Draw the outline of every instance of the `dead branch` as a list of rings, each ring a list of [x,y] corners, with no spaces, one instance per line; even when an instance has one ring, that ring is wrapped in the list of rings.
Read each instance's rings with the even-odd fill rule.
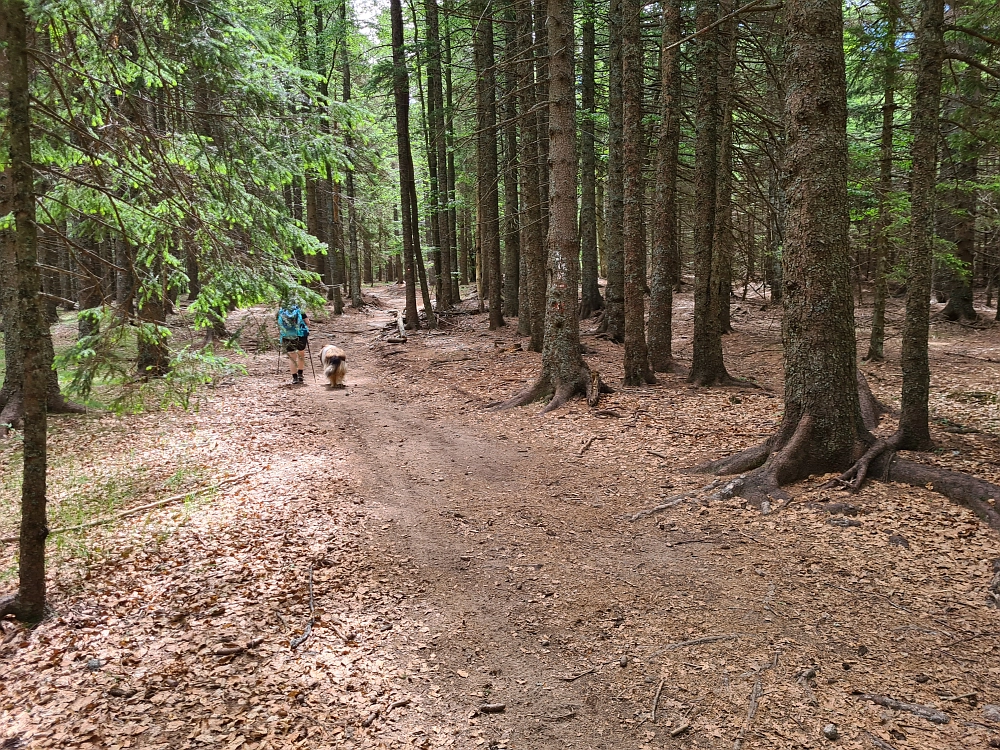
[[[777,660],[777,652],[772,657],[771,661],[760,666],[757,670],[757,675],[748,702],[748,710],[746,719],[737,736],[734,741],[733,750],[741,750],[745,737],[746,732],[752,723],[759,707],[759,701],[763,694],[762,683],[762,673],[776,666]]]
[[[311,634],[315,620],[314,596],[313,587],[313,567],[310,565],[308,586],[309,590],[309,599],[310,619],[302,636],[294,639],[290,642],[290,648],[294,650],[308,639]]]
[[[868,741],[880,750],[896,750],[896,748],[870,732],[864,731],[862,733]]]
[[[656,720],[656,715],[658,703],[661,695],[665,680],[661,679],[658,686],[654,699],[652,707],[651,716],[651,722],[655,724]]]
[[[739,635],[735,633],[729,634],[706,636],[675,643],[664,647],[659,653],[675,650],[685,647],[725,641],[736,640]]]
[[[656,514],[679,504],[685,500],[704,492],[708,492],[719,486],[723,480],[718,479],[703,487],[690,490],[670,498],[654,508],[638,512],[629,517],[630,522],[634,522],[639,520]]]
[[[586,388],[586,396],[589,407],[596,407],[599,402],[600,394],[610,394],[615,392],[615,390],[602,381],[598,370],[592,369],[589,373],[589,378]]]
[[[894,710],[906,711],[934,723],[945,724],[950,723],[950,717],[946,714],[933,707],[899,701],[887,696],[859,693],[853,693],[862,700],[869,700],[884,707]]]
[[[607,436],[601,435],[595,435],[586,440],[578,452],[578,456],[582,457],[584,453],[591,445],[595,440],[603,440],[607,438]]]
[[[679,726],[675,728],[670,731],[670,736],[675,737],[679,736],[689,730],[691,726],[688,720],[684,720]]]
[[[111,523],[120,519],[169,504],[214,489],[239,481],[258,472],[252,471],[226,479],[215,485],[210,485],[158,501],[134,508],[100,519],[73,526],[57,528],[49,531],[49,535],[81,530],[103,524]],[[0,538],[0,543],[5,544],[19,542],[19,536]]]

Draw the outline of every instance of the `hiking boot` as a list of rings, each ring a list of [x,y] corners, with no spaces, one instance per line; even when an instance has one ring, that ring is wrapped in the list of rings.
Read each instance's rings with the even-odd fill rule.
[[[303,381],[302,377],[297,374],[293,374],[292,377],[292,384],[294,385],[303,383]]]

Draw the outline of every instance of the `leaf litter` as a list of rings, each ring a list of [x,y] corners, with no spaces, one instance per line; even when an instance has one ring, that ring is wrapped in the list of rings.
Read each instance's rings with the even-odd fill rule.
[[[653,387],[620,389],[589,411],[580,400],[544,419],[531,407],[496,415],[480,408],[532,380],[539,355],[517,349],[514,330],[486,332],[482,315],[449,316],[444,330],[408,336],[406,345],[389,344],[368,332],[393,323],[385,309],[399,304],[397,288],[380,287],[381,307],[319,322],[314,342],[330,339],[349,350],[348,390],[281,387],[273,355],[246,356],[250,375],[216,391],[199,413],[54,419],[54,506],[71,495],[69,478],[98,496],[117,481],[113,513],[189,490],[216,488],[190,501],[67,535],[50,571],[53,616],[29,632],[5,622],[1,648],[0,739],[27,747],[164,748],[478,748],[828,747],[827,726],[837,727],[837,747],[987,747],[1000,738],[997,610],[987,606],[998,539],[969,512],[928,491],[872,482],[854,497],[822,488],[825,476],[795,486],[795,502],[769,515],[699,492],[707,478],[683,472],[686,467],[754,444],[780,421],[780,350],[773,312],[746,302],[734,317],[741,332],[726,339],[731,372],[757,377],[764,388],[696,390],[669,374]],[[1000,423],[993,400],[999,333],[936,325],[932,342],[936,462],[998,481]],[[887,364],[864,365],[877,395],[890,404],[898,390],[897,344],[891,324]],[[588,359],[612,385],[620,380],[619,347],[587,337]],[[690,295],[678,301],[677,357],[689,354]],[[14,532],[13,483],[4,479],[1,535]],[[5,479],[17,466],[16,447],[10,442],[0,449]],[[630,518],[683,494],[682,501],[649,517]],[[985,359],[945,357],[952,347]],[[9,570],[15,549],[2,548]]]

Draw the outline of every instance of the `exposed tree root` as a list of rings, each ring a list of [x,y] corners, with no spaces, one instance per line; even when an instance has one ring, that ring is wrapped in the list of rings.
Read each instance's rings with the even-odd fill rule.
[[[899,432],[891,436],[877,439],[870,434],[866,435],[867,447],[848,469],[825,485],[857,492],[870,477],[917,487],[928,488],[973,511],[992,528],[1000,531],[1000,486],[967,474],[899,458],[895,452],[903,440]],[[824,469],[810,465],[809,448],[813,418],[804,414],[789,437],[786,427],[762,443],[729,457],[699,466],[694,470],[718,475],[741,474],[714,496],[724,500],[737,495],[766,511],[772,499],[790,499],[781,486]],[[882,410],[881,405],[872,397],[872,403]]]
[[[21,429],[23,425],[23,410],[22,392],[19,387],[9,392],[5,402],[0,401],[0,438],[5,437],[11,428],[16,429]],[[49,393],[47,410],[48,414],[81,414],[87,411],[85,407],[66,400],[60,393]]]
[[[12,617],[18,621],[29,625],[40,621],[43,617],[36,616],[32,617],[30,612],[26,612],[17,594],[10,594],[0,599],[0,620]]]
[[[996,510],[1000,502],[1000,486],[991,483],[968,474],[898,458],[894,455],[886,455],[885,460],[888,465],[887,472],[883,469],[886,480],[918,487],[928,487],[955,502],[968,508],[974,512],[993,529],[1000,531],[1000,513]]]
[[[846,471],[836,478],[826,483],[824,488],[837,487],[854,492],[859,491],[868,475],[872,463],[889,456],[894,452],[900,443],[901,435],[897,433],[888,438],[879,438],[873,442],[859,459]]]
[[[493,404],[486,408],[492,411],[503,411],[532,403],[552,396],[540,414],[544,414],[554,410],[565,404],[574,396],[580,394],[587,396],[589,402],[593,398],[596,405],[596,397],[601,393],[614,392],[607,385],[600,381],[599,374],[595,385],[588,367],[583,366],[574,380],[567,382],[553,382],[553,377],[544,372],[534,384],[508,400]]]
[[[878,426],[881,416],[890,412],[889,408],[881,403],[874,395],[864,375],[859,368],[856,372],[856,378],[859,401],[863,423],[867,430],[872,431]]]

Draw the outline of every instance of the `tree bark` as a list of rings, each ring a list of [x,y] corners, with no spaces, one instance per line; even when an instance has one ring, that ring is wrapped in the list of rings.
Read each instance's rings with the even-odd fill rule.
[[[588,0],[582,25],[581,94],[580,146],[581,174],[580,232],[582,269],[582,294],[580,314],[582,318],[589,318],[604,307],[604,301],[600,293],[598,278],[597,230],[595,121],[596,117],[595,51],[596,45],[595,34],[594,3]]]
[[[785,103],[788,221],[786,226],[783,270],[785,301],[782,329],[785,355],[784,418],[777,434],[762,445],[707,467],[720,473],[745,470],[765,463],[744,482],[739,493],[760,504],[772,496],[784,496],[779,486],[810,474],[846,467],[860,454],[861,440],[867,433],[862,418],[858,390],[848,234],[846,96],[841,0],[790,0],[785,4],[787,24],[787,92]]]
[[[624,283],[625,279],[623,235],[624,222],[623,125],[624,113],[622,95],[622,22],[622,0],[610,0],[609,16],[608,101],[608,142],[607,175],[605,182],[605,246],[608,270],[605,292],[605,310],[599,330],[611,340],[621,344],[625,337]]]
[[[665,372],[672,370],[674,365],[672,354],[672,305],[676,271],[679,267],[677,227],[677,171],[680,134],[680,50],[674,45],[681,39],[681,17],[680,0],[665,0],[663,6],[661,52],[661,101],[655,191],[650,306],[648,328],[649,363],[654,371]]]
[[[884,7],[887,28],[883,52],[885,56],[883,76],[883,96],[879,167],[879,180],[877,192],[878,212],[875,230],[875,263],[874,294],[871,331],[868,351],[865,360],[882,361],[884,357],[885,308],[887,295],[887,281],[889,249],[888,227],[890,222],[889,203],[892,187],[893,146],[895,102],[895,83],[899,60],[896,52],[897,18],[894,6],[890,3]]]
[[[623,241],[624,277],[624,384],[632,386],[656,382],[648,363],[648,352],[645,335],[645,274],[646,270],[643,231],[643,192],[642,104],[643,60],[640,27],[642,8],[641,0],[622,0],[622,41],[623,143]]]
[[[409,132],[409,85],[405,59],[401,0],[391,0],[390,7],[394,72],[393,81],[397,144],[400,178],[400,206],[406,294],[406,326],[412,330],[418,330],[420,326],[416,298],[415,252],[419,252],[419,244],[414,246],[415,229],[412,224],[416,208],[411,205],[411,196],[415,196],[414,174]]]
[[[701,386],[722,384],[731,380],[724,366],[718,306],[718,260],[713,265],[715,229],[718,195],[719,113],[718,83],[719,59],[717,30],[712,25],[718,17],[719,0],[698,0],[696,4],[696,26],[701,34],[695,41],[696,83],[697,87],[695,176],[694,257],[695,272],[693,356],[688,382]]]
[[[529,351],[542,352],[544,339],[546,282],[545,277],[546,260],[542,222],[541,197],[539,190],[539,168],[538,120],[535,108],[535,79],[531,6],[531,0],[513,0],[518,34],[518,86],[521,115],[519,173],[520,193],[523,218],[521,225],[521,252],[524,257],[527,280],[527,315],[531,339],[528,347]]]
[[[924,449],[931,445],[929,430],[929,397],[930,375],[928,355],[930,281],[934,235],[934,196],[936,172],[938,127],[943,54],[943,0],[921,0],[919,22],[916,30],[917,60],[916,83],[911,122],[912,143],[911,160],[911,245],[908,259],[906,309],[902,338],[901,360],[903,380],[899,427],[901,448]]]
[[[484,254],[483,267],[489,278],[489,329],[494,330],[504,325],[502,306],[502,283],[498,191],[495,63],[492,9],[492,0],[475,0],[472,6],[474,16],[477,20],[474,35],[477,107],[477,177],[482,228],[481,246]]]
[[[43,340],[50,340],[40,302],[41,279],[37,265],[37,239],[31,132],[30,92],[30,59],[28,49],[28,18],[23,0],[6,0],[0,7],[0,41],[5,41],[8,73],[9,174],[0,197],[8,206],[14,217],[13,237],[7,232],[6,242],[12,244],[16,283],[16,308],[5,308],[5,316],[16,319],[23,377],[21,387],[24,421],[23,450],[23,472],[18,566],[19,582],[17,594],[0,603],[0,618],[12,614],[22,621],[34,622],[43,619],[46,604],[45,543],[48,533],[46,514],[47,420],[48,372],[52,370],[51,349],[41,345]]]
[[[517,117],[518,113],[516,89],[517,85],[516,62],[516,30],[514,14],[511,0],[504,0],[503,7],[504,32],[505,36],[503,67],[503,102],[502,106],[503,120],[503,171],[504,193],[503,232],[503,310],[506,315],[519,317],[520,267],[520,230],[517,155]]]
[[[437,230],[440,259],[439,309],[449,309],[453,306],[452,293],[452,243],[448,206],[448,168],[444,100],[442,84],[442,58],[437,0],[425,0],[428,56],[427,66],[429,126],[433,152],[431,160],[435,164],[434,177],[431,184],[432,196],[432,221]]]
[[[732,181],[733,106],[734,94],[732,89],[736,63],[737,25],[735,17],[720,25],[719,50],[719,133],[716,213],[713,233],[712,270],[713,285],[712,294],[712,314],[718,317],[720,335],[732,332],[730,312],[734,247],[732,212]],[[732,0],[720,0],[719,15],[724,17],[732,13]]]
[[[348,281],[352,307],[358,309],[364,305],[361,288],[361,261],[359,253],[356,201],[354,173],[355,165],[351,163],[348,168],[346,178],[348,226]],[[342,62],[343,89],[343,102],[350,102],[352,97],[352,88],[350,58],[347,42],[347,25],[348,19],[347,0],[344,1],[341,7],[341,32],[343,39]],[[345,144],[347,153],[352,156],[354,149],[354,142],[351,123],[346,123]]]
[[[942,138],[941,182],[951,187],[942,194],[941,220],[941,236],[954,244],[954,255],[962,269],[949,268],[945,276],[948,301],[941,315],[946,319],[953,321],[976,321],[977,315],[974,307],[972,281],[975,253],[975,233],[977,198],[975,183],[977,179],[980,146],[978,138],[969,131],[977,131],[976,122],[980,108],[979,93],[981,82],[980,70],[968,65],[960,76],[959,85],[965,103],[955,109],[950,118],[955,123],[947,125],[947,131]]]
[[[550,167],[549,200],[549,231],[547,237],[547,287],[545,317],[545,341],[542,356],[542,372],[535,385],[496,408],[510,408],[552,395],[543,413],[559,407],[575,394],[586,392],[590,381],[590,372],[580,353],[578,313],[578,244],[576,220],[577,197],[576,188],[576,159],[574,138],[573,45],[572,0],[549,0],[547,25],[549,54],[549,114],[548,118]]]
[[[451,247],[452,288],[451,297],[453,304],[461,301],[460,284],[468,284],[468,257],[464,257],[465,266],[458,247],[458,214],[456,202],[456,178],[454,134],[451,40],[450,0],[445,0],[445,28],[443,58],[446,112],[445,116],[447,159],[447,191],[446,195],[448,206],[449,240]]]

